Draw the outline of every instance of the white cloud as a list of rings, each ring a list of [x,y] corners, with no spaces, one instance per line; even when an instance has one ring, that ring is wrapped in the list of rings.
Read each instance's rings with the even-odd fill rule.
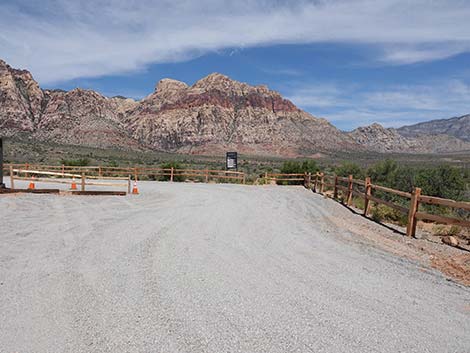
[[[387,127],[398,127],[432,119],[445,118],[467,114],[470,110],[470,85],[464,81],[458,80],[447,80],[418,85],[398,85],[386,87],[373,91],[363,87],[327,82],[317,82],[291,89],[286,89],[288,96],[294,103],[316,115],[324,115],[337,126],[341,128],[348,128],[371,124],[377,122]]]
[[[470,50],[470,3],[465,0],[319,0],[315,1],[299,0],[286,1],[252,0],[231,1],[227,0],[157,0],[114,0],[79,1],[49,0],[38,2],[23,0],[12,4],[0,3],[0,56],[13,65],[30,69],[43,84],[81,77],[90,77],[145,69],[148,64],[185,60],[214,50],[283,43],[341,42],[376,45],[384,54],[376,60],[397,64],[440,59]]]

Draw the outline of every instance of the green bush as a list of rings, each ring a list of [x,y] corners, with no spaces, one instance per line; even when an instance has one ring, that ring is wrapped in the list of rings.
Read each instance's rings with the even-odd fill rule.
[[[183,169],[183,168],[180,163],[179,163],[175,161],[169,161],[171,162],[166,162],[160,165],[160,168],[165,169],[172,169],[170,168],[179,169]],[[170,181],[171,178],[169,174],[164,176],[151,176],[155,179],[153,180],[164,181]],[[186,179],[182,176],[174,174],[173,181],[178,182],[182,182]]]
[[[415,186],[422,188],[422,194],[457,200],[461,200],[465,191],[465,183],[464,174],[458,169],[454,167],[441,165],[435,168],[421,169],[417,171],[415,178]]]
[[[90,164],[90,160],[87,158],[82,158],[78,159],[62,159],[60,163],[66,166],[89,166]]]
[[[304,161],[287,161],[283,163],[280,173],[285,174],[296,174],[311,173],[313,174],[319,171],[319,168],[315,160],[306,160]],[[295,184],[302,184],[302,181],[286,181],[284,182],[278,182],[278,184],[290,185]]]
[[[392,186],[395,182],[398,172],[398,163],[392,160],[388,159],[381,162],[377,163],[373,166],[367,170],[367,174],[371,179],[373,183],[385,186],[393,187]]]
[[[334,171],[336,175],[344,177],[347,177],[352,174],[355,179],[364,179],[365,175],[364,170],[358,165],[354,163],[350,162],[343,162],[340,166],[335,168]]]
[[[407,216],[398,211],[384,205],[380,204],[381,205],[375,205],[371,210],[371,217],[374,221],[381,222],[385,221],[397,223],[403,226],[407,224]]]
[[[107,165],[108,167],[112,167],[114,168],[119,167],[119,165],[117,161],[113,160],[109,161]]]

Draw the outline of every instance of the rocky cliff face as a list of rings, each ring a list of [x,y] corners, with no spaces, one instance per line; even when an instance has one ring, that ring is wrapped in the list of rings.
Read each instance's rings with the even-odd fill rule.
[[[128,100],[115,98],[109,99],[95,92],[79,89],[75,89],[69,92],[58,90],[41,90],[36,82],[28,71],[13,69],[0,59],[0,133],[4,136],[23,135],[34,139],[51,141],[60,143],[81,145],[97,147],[118,147],[139,148],[138,143],[130,137],[121,121],[127,109],[132,107],[133,103]]]
[[[230,148],[246,153],[291,155],[312,154],[320,150],[338,149],[347,147],[358,148],[352,140],[344,137],[342,133],[326,121],[315,117],[298,109],[293,103],[283,98],[276,92],[268,90],[265,86],[252,87],[246,84],[234,81],[220,74],[212,74],[189,87],[182,82],[166,79],[159,82],[154,93],[146,98],[129,113],[125,121],[134,138],[156,149],[194,153],[222,152]]]
[[[443,134],[429,135],[420,135],[413,137],[406,137],[401,135],[397,129],[390,128],[386,128],[376,123],[369,126],[358,128],[347,134],[359,144],[366,147],[370,150],[384,153],[391,152],[408,153],[412,152],[417,153],[441,153],[457,151],[470,151],[470,143],[448,135]]]
[[[34,123],[40,119],[42,113],[44,96],[42,91],[34,80],[29,72],[24,70],[17,70],[10,67],[5,62],[0,60],[0,130],[4,135],[9,136],[19,131],[32,132],[34,129]]]
[[[451,141],[446,137],[428,139],[403,137],[396,130],[383,128],[379,125],[358,129],[350,133],[341,132],[324,119],[317,118],[299,109],[293,104],[265,86],[253,86],[232,80],[222,74],[212,74],[200,80],[191,86],[179,81],[168,79],[161,80],[157,85],[154,92],[139,102],[121,97],[107,98],[93,91],[77,89],[67,92],[59,90],[41,90],[28,71],[13,69],[0,59],[0,134],[7,136],[25,136],[37,140],[104,148],[149,149],[187,153],[208,154],[220,153],[232,148],[242,153],[288,156],[306,156],[320,152],[343,150],[357,151],[368,150],[387,152],[436,152],[469,149],[467,144],[455,138]],[[435,141],[441,141],[436,148]]]
[[[434,120],[409,126],[405,126],[398,129],[397,130],[402,136],[411,137],[435,135],[444,134],[458,138],[465,141],[470,142],[470,114],[464,116],[447,119]]]

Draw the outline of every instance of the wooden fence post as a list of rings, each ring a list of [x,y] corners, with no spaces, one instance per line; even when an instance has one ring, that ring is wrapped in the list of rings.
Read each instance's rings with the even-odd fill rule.
[[[128,194],[132,193],[131,192],[131,176],[129,173],[128,178]]]
[[[14,166],[10,165],[10,189],[14,190],[12,189],[16,188],[14,186],[14,176],[13,167]]]
[[[171,167],[170,181],[173,182],[174,180],[174,167]]]
[[[102,175],[102,169],[100,165],[98,168],[98,175],[101,179]]]
[[[83,172],[81,175],[81,191],[85,191],[85,175]]]
[[[208,183],[209,179],[209,173],[207,169],[205,171],[205,182]]]
[[[415,187],[412,193],[411,199],[410,202],[410,206],[408,216],[408,221],[406,235],[412,237],[414,237],[416,232],[416,223],[417,225],[416,212],[418,211],[419,205],[419,200],[421,193],[421,188],[419,188]]]
[[[315,178],[313,191],[316,192],[317,192],[317,188],[318,180],[319,173],[318,172],[315,174]]]
[[[138,168],[136,167],[134,167],[134,181],[137,182],[138,180]]]
[[[247,183],[246,182],[245,173],[243,173],[243,184]]]
[[[320,193],[322,193],[323,195],[324,187],[324,174],[323,171],[320,175]]]
[[[268,184],[268,174],[269,173],[265,172],[265,184]]]
[[[334,184],[334,194],[333,198],[336,199],[338,198],[338,192],[337,187],[338,181],[338,177],[339,176],[335,175]]]
[[[347,206],[351,206],[352,205],[353,187],[353,175],[349,175],[348,182],[348,189],[347,202]]]
[[[64,176],[65,170],[65,166],[66,165],[62,164],[62,176]]]
[[[371,189],[372,191],[371,185],[371,181],[370,177],[366,177],[365,180],[365,187],[364,206],[364,216],[368,217],[367,216],[370,210],[370,203],[369,196],[371,196]]]

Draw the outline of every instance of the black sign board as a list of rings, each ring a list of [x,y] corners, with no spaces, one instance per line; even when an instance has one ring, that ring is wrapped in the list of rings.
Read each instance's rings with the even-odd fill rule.
[[[226,169],[229,170],[237,170],[237,152],[227,152],[226,155]]]
[[[0,138],[0,188],[4,188],[5,186],[3,182],[3,141],[1,137]]]

